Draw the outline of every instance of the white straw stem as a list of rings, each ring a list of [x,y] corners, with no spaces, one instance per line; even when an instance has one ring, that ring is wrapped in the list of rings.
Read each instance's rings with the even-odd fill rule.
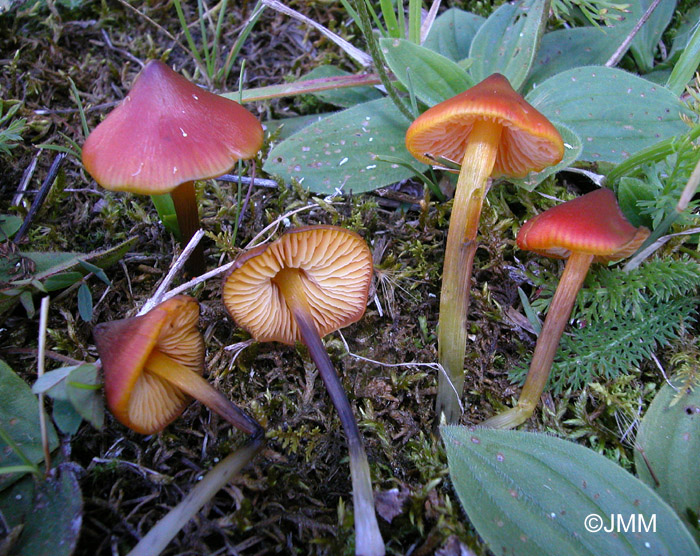
[[[235,452],[226,457],[206,474],[180,503],[171,510],[145,535],[127,556],[156,556],[161,553],[175,536],[199,510],[249,462],[262,446],[262,441],[258,439],[250,442]]]
[[[40,312],[37,366],[37,374],[39,378],[44,375],[45,367],[46,337],[48,319],[49,303],[49,296],[44,296],[41,301]],[[39,414],[40,429],[45,465],[45,472],[47,476],[50,471],[51,464],[46,417],[44,405],[44,393],[38,394]]]

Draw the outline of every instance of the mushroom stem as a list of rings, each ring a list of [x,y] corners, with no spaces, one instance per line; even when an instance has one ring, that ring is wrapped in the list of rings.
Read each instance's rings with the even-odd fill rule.
[[[475,121],[463,159],[455,193],[446,246],[441,289],[438,336],[439,360],[445,372],[439,375],[436,413],[438,421],[442,412],[448,424],[457,422],[461,414],[460,400],[465,378],[464,373],[464,361],[467,337],[467,319],[470,295],[470,287],[473,261],[477,247],[476,239],[483,200],[486,194],[488,179],[493,169],[502,129],[501,125],[488,121]]]
[[[199,228],[199,215],[195,189],[193,181],[187,181],[176,187],[170,194],[174,205],[180,232],[180,240],[182,247],[185,247],[194,234]],[[199,276],[204,272],[206,267],[203,247],[201,242],[191,254],[185,265],[188,273],[194,276]]]
[[[573,251],[568,260],[551,303],[543,326],[538,338],[528,374],[516,406],[483,422],[481,426],[493,428],[506,429],[514,428],[527,420],[532,414],[548,380],[551,368],[562,334],[571,314],[577,295],[584,281],[589,268],[593,260],[593,255]]]
[[[311,315],[299,270],[294,268],[285,268],[280,271],[273,280],[280,290],[286,303],[293,315],[304,343],[307,347],[338,413],[348,441],[355,516],[356,544],[356,554],[364,556],[383,556],[386,552],[376,518],[369,465],[359,430],[349,402],[341,382],[325,349]]]
[[[154,348],[149,356],[145,366],[146,370],[178,387],[182,391],[196,399],[218,414],[235,427],[255,438],[262,436],[263,430],[257,421],[236,406],[222,394],[215,389],[201,376]]]

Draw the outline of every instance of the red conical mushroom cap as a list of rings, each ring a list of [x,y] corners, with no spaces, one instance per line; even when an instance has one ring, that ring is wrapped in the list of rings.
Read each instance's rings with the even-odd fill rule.
[[[170,192],[181,183],[218,176],[232,168],[237,160],[253,157],[263,144],[263,128],[256,118],[236,102],[208,92],[193,84],[160,61],[150,61],[137,77],[125,99],[90,134],[83,148],[82,157],[85,168],[99,184],[107,189],[144,194],[161,194]]]
[[[566,258],[574,251],[594,255],[596,261],[607,261],[625,258],[634,253],[649,235],[649,231],[646,227],[635,228],[623,215],[611,190],[603,188],[551,208],[529,220],[523,225],[518,234],[517,241],[519,248],[533,251],[556,258]]]
[[[100,324],[95,327],[93,333],[103,367],[105,393],[109,409],[120,422],[135,431],[144,434],[151,434],[159,431],[181,414],[187,403],[187,398],[179,389],[160,377],[148,371],[148,357],[156,350],[196,373],[202,374],[204,366],[204,341],[198,329],[199,306],[196,300],[188,296],[176,296],[162,303],[144,315]]]
[[[406,147],[416,159],[427,164],[435,164],[435,157],[441,157],[460,164],[464,155],[474,121],[479,119],[491,121],[504,126],[492,176],[525,177],[530,171],[539,171],[562,160],[564,152],[564,145],[560,134],[548,119],[523,99],[511,86],[507,79],[499,74],[494,74],[460,94],[432,107],[418,117],[411,125],[406,134]]]

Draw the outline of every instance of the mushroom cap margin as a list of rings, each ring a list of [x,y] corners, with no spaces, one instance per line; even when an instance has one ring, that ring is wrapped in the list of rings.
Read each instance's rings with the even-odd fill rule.
[[[188,296],[181,295],[172,298],[160,304],[144,315],[99,324],[94,329],[93,334],[101,359],[104,376],[105,395],[109,409],[122,424],[142,434],[151,434],[161,430],[181,414],[188,402],[188,398],[179,390],[161,378],[146,371],[149,354],[155,349],[200,375],[204,367],[204,341],[197,328],[199,316],[199,306],[196,300]]]
[[[406,134],[406,148],[418,161],[431,165],[437,161],[426,154],[443,158],[461,164],[474,122],[479,119],[501,124],[503,129],[496,159],[491,177],[508,177],[521,178],[533,171],[540,171],[561,161],[564,153],[564,144],[560,134],[550,121],[515,91],[505,77],[496,73],[463,92],[432,107],[418,117],[411,125]]]
[[[553,207],[528,220],[521,228],[517,237],[517,244],[520,249],[532,251],[555,258],[566,258],[574,251],[594,255],[595,261],[602,262],[623,259],[634,253],[649,235],[649,230],[643,226],[636,228],[627,220],[620,209],[614,194],[610,189],[602,188]]]

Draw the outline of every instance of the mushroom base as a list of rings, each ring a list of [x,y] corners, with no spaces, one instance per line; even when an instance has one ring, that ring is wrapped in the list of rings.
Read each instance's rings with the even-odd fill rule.
[[[593,259],[593,255],[573,252],[569,258],[552,301],[537,342],[528,374],[516,407],[506,411],[483,422],[481,426],[493,428],[508,429],[516,427],[526,421],[532,414],[547,383],[552,365],[562,334],[570,316],[578,293],[582,285]]]

